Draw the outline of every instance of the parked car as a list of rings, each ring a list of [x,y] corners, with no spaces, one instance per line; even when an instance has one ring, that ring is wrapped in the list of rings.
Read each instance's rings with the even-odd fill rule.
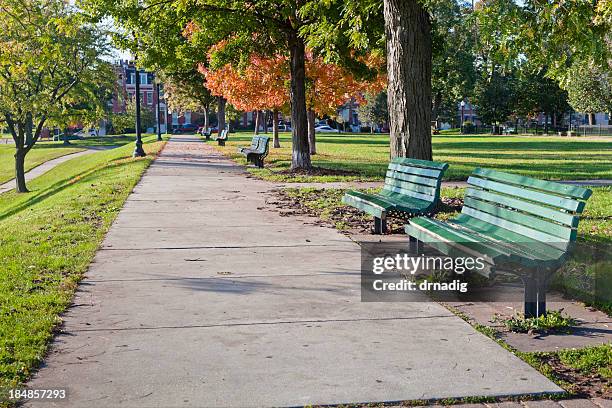
[[[291,125],[283,124],[279,124],[278,128],[279,130],[279,132],[289,132],[292,130],[290,126]],[[273,131],[273,126],[269,126],[268,129],[268,131]]]
[[[339,129],[335,129],[327,125],[316,126],[315,131],[317,133],[339,133]]]
[[[82,129],[74,133],[74,136],[83,137],[94,137],[98,136],[98,134],[97,129],[91,128],[89,129]]]
[[[177,126],[173,126],[173,130],[172,133],[175,134],[181,134],[196,133],[198,129],[197,125],[191,124],[182,124]]]

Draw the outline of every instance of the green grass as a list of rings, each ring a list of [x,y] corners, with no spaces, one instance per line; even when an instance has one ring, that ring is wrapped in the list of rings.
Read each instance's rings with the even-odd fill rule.
[[[603,377],[612,378],[612,344],[605,344],[601,346],[588,347],[581,349],[575,349],[563,350],[558,353],[559,360],[565,365],[580,371],[584,374],[597,373]]]
[[[544,179],[579,179],[612,178],[612,138],[591,139],[560,137],[501,136],[444,134],[433,137],[434,160],[451,163],[444,179],[451,180],[465,180],[475,167],[487,167]],[[297,176],[282,173],[290,168],[291,152],[290,134],[282,133],[281,138],[281,149],[270,148],[270,156],[266,160],[266,169],[250,169],[254,174],[273,181],[290,182],[319,181],[324,182],[354,180],[382,180],[389,160],[389,135],[351,134],[317,134],[317,146],[318,154],[312,157],[313,165],[327,169],[348,171],[354,173],[349,175]],[[218,147],[227,155],[244,162],[243,156],[236,152],[237,146],[250,145],[252,133],[231,134],[225,147]]]
[[[43,141],[39,141],[29,153],[26,157],[26,172],[45,162],[62,156],[81,151],[87,148],[97,148],[117,146],[121,146],[134,141],[133,136],[101,136],[71,141],[69,145],[64,145],[63,142]],[[13,144],[0,144],[0,184],[8,181],[14,178],[14,157],[15,149]]]
[[[145,158],[131,159],[132,145],[75,158],[60,165],[29,183],[31,193],[21,194],[10,192],[0,195],[0,307],[0,390],[17,386],[28,378],[34,369],[41,363],[54,330],[61,322],[59,315],[69,304],[77,284],[91,261],[105,234],[130,192],[163,144],[153,141],[155,137],[148,137],[144,147],[148,154]]]

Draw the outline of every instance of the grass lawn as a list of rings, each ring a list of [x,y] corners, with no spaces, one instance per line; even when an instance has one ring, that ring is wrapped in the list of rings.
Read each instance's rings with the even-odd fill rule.
[[[10,192],[0,195],[0,307],[0,407],[2,403],[2,390],[16,386],[27,379],[35,367],[42,361],[54,330],[61,322],[59,315],[69,304],[77,284],[92,259],[104,236],[135,184],[163,146],[163,142],[155,142],[155,136],[146,137],[144,148],[148,154],[146,158],[133,159],[131,145],[76,158],[61,164],[29,183],[30,193],[22,194]]]
[[[69,154],[81,151],[87,148],[100,148],[114,146],[120,146],[134,141],[134,136],[109,136],[93,137],[84,139],[71,141],[71,145],[64,145],[63,142],[39,141],[27,155],[25,166],[27,171],[47,161]],[[2,144],[0,141],[0,184],[8,181],[14,178],[14,155],[15,149],[13,144]]]
[[[486,167],[546,179],[581,179],[612,178],[612,138],[590,139],[575,137],[541,137],[474,135],[438,135],[433,137],[434,160],[450,162],[450,167],[446,174],[446,180],[465,180],[475,167]],[[266,169],[250,169],[253,173],[270,180],[284,182],[366,180],[382,180],[389,160],[389,146],[388,135],[350,134],[317,134],[317,154],[312,159],[315,166],[328,169],[350,171],[352,175],[294,176],[286,173],[290,165],[291,155],[290,134],[282,133],[280,149],[270,149],[270,154],[266,160]],[[217,147],[229,156],[244,162],[243,156],[236,152],[237,146],[249,145],[252,137],[252,132],[231,134],[225,147]]]

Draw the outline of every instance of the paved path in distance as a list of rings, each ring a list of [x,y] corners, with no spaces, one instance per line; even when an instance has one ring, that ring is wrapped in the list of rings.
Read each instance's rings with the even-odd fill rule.
[[[25,174],[26,182],[28,182],[52,169],[58,165],[74,158],[77,157],[97,152],[100,149],[89,149],[77,152],[68,154],[45,162],[33,168]],[[4,193],[11,190],[15,189],[15,178],[0,185],[0,194]]]
[[[28,386],[38,389],[67,388],[67,401],[31,401],[29,407],[192,407],[297,406],[475,396],[494,396],[561,391],[552,382],[435,302],[361,303],[360,298],[360,246],[332,229],[305,224],[295,217],[285,217],[265,209],[265,193],[275,185],[246,177],[245,169],[226,159],[198,139],[175,135],[138,184],[107,236],[79,289],[44,365]]]

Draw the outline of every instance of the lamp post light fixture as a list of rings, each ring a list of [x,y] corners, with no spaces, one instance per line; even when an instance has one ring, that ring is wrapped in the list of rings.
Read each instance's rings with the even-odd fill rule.
[[[460,104],[461,108],[461,133],[463,133],[464,129],[464,116],[465,102],[463,99]]]

